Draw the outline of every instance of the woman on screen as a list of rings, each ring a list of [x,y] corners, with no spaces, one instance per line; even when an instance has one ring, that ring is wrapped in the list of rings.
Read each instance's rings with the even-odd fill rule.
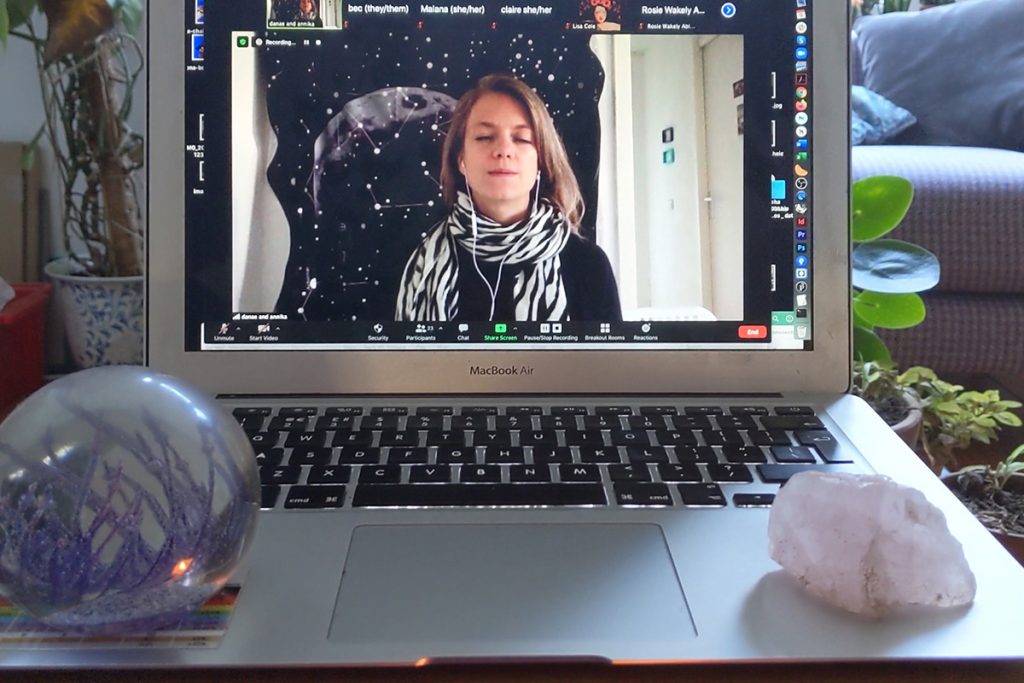
[[[565,149],[543,102],[525,83],[510,75],[487,75],[457,102],[442,152],[441,186],[449,214],[429,230],[404,267],[396,305],[396,320],[519,320],[523,321],[622,320],[616,282],[608,258],[600,247],[577,234],[585,207]]]

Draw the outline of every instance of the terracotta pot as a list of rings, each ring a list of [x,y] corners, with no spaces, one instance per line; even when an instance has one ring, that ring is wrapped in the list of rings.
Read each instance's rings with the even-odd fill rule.
[[[988,529],[1003,546],[1020,564],[1024,567],[1024,535],[1005,533],[998,530]],[[1024,495],[1024,475],[1016,474],[1011,477],[1003,489],[1011,492]],[[953,473],[943,477],[942,481],[954,492],[958,492],[957,475]]]
[[[921,430],[923,419],[922,411],[918,408],[911,408],[909,414],[899,423],[891,427],[909,447],[916,450]],[[913,399],[906,394],[908,403],[913,405]]]
[[[67,333],[68,342],[75,364],[80,368],[120,364],[143,364],[144,286],[143,276],[125,277],[98,277],[75,274],[77,265],[65,258],[46,264],[45,274],[55,282],[54,301],[60,309]]]

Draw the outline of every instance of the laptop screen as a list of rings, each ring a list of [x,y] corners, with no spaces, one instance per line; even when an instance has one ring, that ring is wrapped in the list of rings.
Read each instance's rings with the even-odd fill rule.
[[[186,10],[185,351],[403,349],[812,349],[810,185],[812,74],[808,0],[679,3],[666,0],[479,1],[432,3],[325,0],[198,0]]]

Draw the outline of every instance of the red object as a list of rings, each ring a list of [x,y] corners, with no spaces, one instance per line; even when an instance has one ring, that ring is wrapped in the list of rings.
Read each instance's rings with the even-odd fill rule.
[[[0,312],[0,420],[4,417],[17,403],[43,385],[44,355],[44,335],[47,305],[53,285],[46,283],[12,284],[15,291],[15,298],[6,304]]]
[[[766,326],[762,325],[741,325],[738,330],[740,339],[763,339],[767,337],[768,332]]]

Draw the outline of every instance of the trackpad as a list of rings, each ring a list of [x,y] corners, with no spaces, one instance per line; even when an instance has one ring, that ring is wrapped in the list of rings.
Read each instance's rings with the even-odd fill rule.
[[[630,642],[649,644],[695,637],[695,629],[661,527],[651,524],[495,525],[360,526],[354,532],[328,638],[347,643],[437,644],[437,655],[477,652],[527,651],[562,652],[607,642],[628,648]]]

